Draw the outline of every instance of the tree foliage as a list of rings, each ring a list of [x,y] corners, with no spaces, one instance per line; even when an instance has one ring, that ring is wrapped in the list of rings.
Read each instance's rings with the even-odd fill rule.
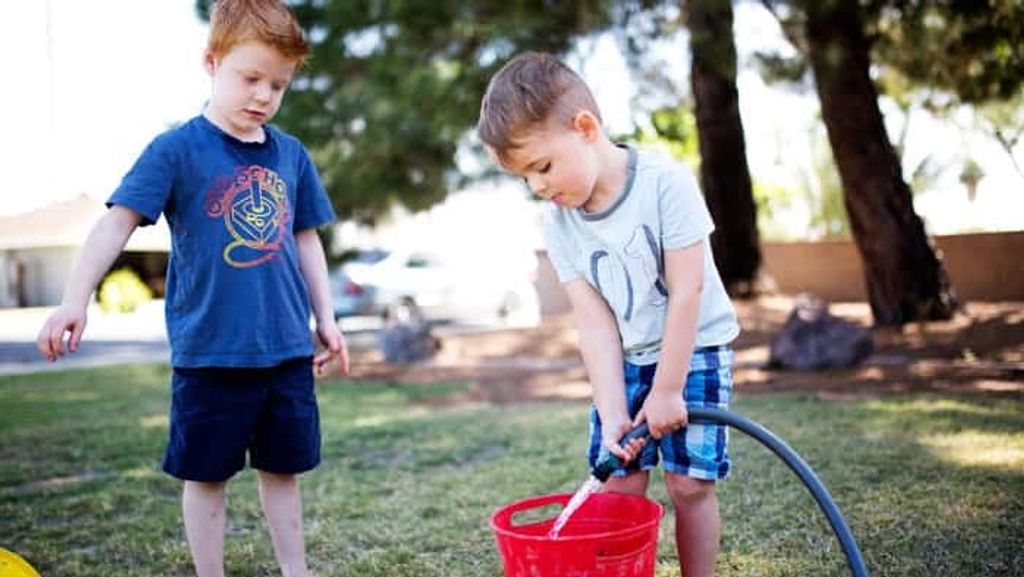
[[[867,35],[873,42],[873,59],[909,78],[915,84],[951,94],[960,102],[971,103],[1009,99],[1015,95],[1024,79],[1024,4],[1017,0],[871,0],[867,6]]]
[[[924,89],[930,97],[923,104],[930,108],[1008,100],[1017,95],[1024,80],[1024,4],[1017,0],[860,0],[865,36],[871,46],[872,62],[877,66],[876,77],[884,93],[898,99],[911,90]],[[764,77],[773,80],[799,82],[806,79],[808,46],[806,35],[807,6],[830,6],[839,0],[761,0],[763,4],[778,18],[784,34],[797,52],[788,54],[762,53],[757,55]]]
[[[629,139],[641,145],[659,149],[670,156],[688,163],[695,171],[699,170],[700,158],[696,120],[691,107],[686,104],[658,109],[650,114],[650,126],[637,127]]]

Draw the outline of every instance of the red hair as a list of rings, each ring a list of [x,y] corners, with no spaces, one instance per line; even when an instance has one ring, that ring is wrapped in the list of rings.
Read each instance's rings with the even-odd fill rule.
[[[310,50],[299,24],[289,9],[279,0],[217,0],[211,14],[211,23],[207,49],[214,57],[222,57],[239,44],[253,40],[262,42],[276,49],[287,58],[294,58],[301,64],[308,57]]]

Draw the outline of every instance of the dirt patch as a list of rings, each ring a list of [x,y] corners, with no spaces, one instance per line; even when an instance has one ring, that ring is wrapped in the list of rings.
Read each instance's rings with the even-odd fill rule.
[[[735,378],[737,392],[750,394],[789,391],[815,392],[827,397],[857,397],[918,392],[1002,396],[1024,399],[1024,303],[973,303],[954,320],[910,325],[900,329],[874,329],[875,352],[864,364],[852,369],[802,372],[766,370],[770,342],[781,327],[793,306],[791,297],[766,297],[735,303],[744,333],[733,345],[737,354]],[[590,389],[576,343],[576,331],[570,314],[548,319],[537,328],[454,333],[438,330],[443,346],[434,359],[409,365],[385,364],[377,352],[371,351],[354,355],[352,377],[359,380],[407,384],[462,381],[474,384],[459,400],[505,403],[542,399],[590,398]],[[831,313],[870,327],[870,311],[866,303],[832,305]]]

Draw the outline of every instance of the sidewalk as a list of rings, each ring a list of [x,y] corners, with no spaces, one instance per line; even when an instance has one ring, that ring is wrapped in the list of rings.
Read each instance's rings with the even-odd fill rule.
[[[163,300],[155,300],[145,304],[132,313],[105,313],[95,304],[90,306],[87,313],[87,326],[79,351],[66,355],[57,362],[48,364],[37,352],[35,342],[40,328],[56,307],[43,307],[12,309],[0,309],[0,376],[56,370],[63,370],[122,364],[170,361],[170,351],[165,325]],[[346,318],[340,322],[351,350],[376,346],[375,332],[381,323],[375,318]]]
[[[163,300],[156,300],[145,304],[132,314],[109,314],[101,310],[98,305],[90,305],[87,314],[87,325],[83,341],[78,352],[66,355],[55,363],[48,363],[39,355],[35,345],[38,332],[55,307],[42,307],[15,309],[0,309],[0,376],[54,370],[60,370],[142,362],[167,362],[170,356],[163,315]]]

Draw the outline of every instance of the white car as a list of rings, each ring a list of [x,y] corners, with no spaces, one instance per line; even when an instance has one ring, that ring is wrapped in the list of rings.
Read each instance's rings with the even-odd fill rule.
[[[509,326],[536,326],[540,320],[540,304],[534,284],[536,261],[531,267],[496,260],[484,263],[439,252],[438,251],[390,251],[378,260],[357,258],[342,267],[351,280],[373,294],[377,310],[383,314],[401,309],[415,309],[429,320],[454,320],[471,324],[491,324],[497,322]]]
[[[329,275],[329,282],[334,310],[334,318],[337,320],[344,317],[371,315],[379,314],[378,304],[372,287],[365,287],[353,281],[341,268],[332,271]]]

